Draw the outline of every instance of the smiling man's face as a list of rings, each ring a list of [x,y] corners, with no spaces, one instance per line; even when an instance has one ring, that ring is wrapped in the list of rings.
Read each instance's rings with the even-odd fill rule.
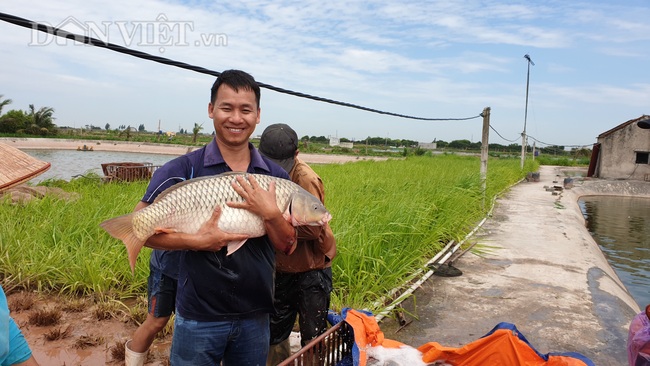
[[[218,90],[214,103],[209,103],[208,107],[209,117],[213,120],[217,141],[221,145],[233,147],[248,143],[249,138],[255,130],[256,125],[260,123],[260,115],[261,109],[257,105],[255,93],[251,90],[241,89],[237,92],[231,87],[223,83]]]

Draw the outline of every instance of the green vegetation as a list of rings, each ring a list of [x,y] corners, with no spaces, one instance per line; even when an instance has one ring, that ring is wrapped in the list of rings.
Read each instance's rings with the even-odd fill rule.
[[[545,165],[568,166],[588,166],[590,161],[590,157],[570,157],[562,156],[560,157],[548,155],[542,155],[537,158],[540,165]]]
[[[41,136],[50,135],[56,135],[57,132],[54,123],[54,109],[50,107],[41,107],[38,111],[32,103],[27,111],[17,110],[11,110],[3,115],[2,110],[7,106],[12,103],[12,99],[3,99],[3,95],[0,95],[0,133],[8,134],[31,135]]]
[[[4,199],[0,207],[0,274],[3,278],[3,286],[33,288],[41,291],[55,291],[68,294],[93,295],[99,298],[140,295],[146,286],[141,275],[132,277],[130,270],[124,271],[124,249],[113,240],[109,240],[98,224],[106,218],[126,213],[133,209],[146,187],[146,182],[102,184],[98,176],[89,174],[87,178],[76,179],[69,182],[61,180],[45,181],[42,185],[55,186],[76,194],[70,200],[60,199],[50,195],[13,206],[6,196],[0,196],[0,200]],[[138,269],[142,274],[148,269],[142,260]]]
[[[405,160],[392,160],[384,162],[365,161],[352,164],[314,166],[326,185],[326,205],[333,213],[332,227],[337,239],[339,253],[334,263],[334,286],[333,301],[334,307],[347,306],[358,308],[369,307],[394,288],[401,286],[407,276],[420,268],[451,240],[460,241],[485,215],[489,208],[483,205],[480,176],[480,161],[475,157],[447,155],[431,157],[410,157]],[[526,175],[519,170],[519,160],[490,159],[489,163],[486,198],[485,202],[491,202],[491,198]],[[536,169],[530,161],[526,168]]]
[[[390,290],[401,285],[408,276],[418,270],[450,240],[461,240],[485,215],[492,197],[537,168],[530,160],[523,171],[519,169],[519,160],[490,158],[488,168],[487,191],[484,200],[479,173],[480,160],[471,156],[437,155],[433,156],[410,156],[405,159],[381,162],[367,161],[352,163],[313,166],[326,184],[326,205],[333,215],[332,227],[337,238],[339,252],[333,266],[335,286],[333,309],[349,306],[359,308],[370,307]],[[101,183],[101,179],[84,177],[70,181],[46,181],[45,185],[55,186],[78,195],[73,201],[48,197],[13,206],[9,200],[0,201],[0,273],[6,286],[30,288],[73,295],[90,295],[100,299],[126,299],[146,293],[149,248],[142,251],[137,262],[135,275],[131,274],[124,245],[111,237],[99,227],[99,223],[106,219],[130,212],[141,197],[146,187],[146,182],[130,183]]]

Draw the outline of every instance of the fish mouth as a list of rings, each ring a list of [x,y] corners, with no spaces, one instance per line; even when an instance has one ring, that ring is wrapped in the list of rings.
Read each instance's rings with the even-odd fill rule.
[[[332,218],[332,215],[329,213],[325,214],[320,220],[316,221],[308,222],[304,220],[299,220],[295,217],[292,216],[291,220],[293,226],[304,226],[302,225],[311,226],[323,226],[327,224]]]
[[[328,212],[319,222],[320,225],[324,225],[328,223],[332,218],[332,215]]]

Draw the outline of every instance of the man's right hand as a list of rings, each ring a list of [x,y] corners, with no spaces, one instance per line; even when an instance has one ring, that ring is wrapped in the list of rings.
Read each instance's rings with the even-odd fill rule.
[[[221,207],[217,206],[211,216],[200,228],[196,234],[190,234],[181,232],[160,230],[158,234],[152,235],[144,245],[153,249],[168,250],[184,250],[207,251],[218,251],[232,242],[239,242],[250,237],[244,234],[235,234],[222,231],[218,226],[218,221],[222,212]]]
[[[230,242],[237,242],[248,239],[250,236],[243,234],[235,234],[222,231],[218,226],[218,221],[222,212],[221,206],[217,206],[210,218],[204,223],[196,234],[197,243],[197,247],[192,250],[198,250],[219,251]]]

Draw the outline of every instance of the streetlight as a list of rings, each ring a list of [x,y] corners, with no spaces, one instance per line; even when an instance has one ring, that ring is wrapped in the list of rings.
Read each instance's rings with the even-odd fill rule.
[[[529,85],[530,65],[535,65],[528,54],[524,55],[524,57],[527,61],[528,65],[527,66],[527,73],[526,94],[525,115],[523,132],[522,135],[522,140],[521,163],[521,170],[524,166],[525,155],[526,151],[526,127],[527,117],[528,101]]]

